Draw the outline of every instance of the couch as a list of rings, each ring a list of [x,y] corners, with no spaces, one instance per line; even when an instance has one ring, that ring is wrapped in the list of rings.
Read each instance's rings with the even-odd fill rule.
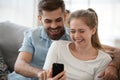
[[[3,56],[3,58],[8,67],[8,68],[10,71],[11,73],[14,69],[14,66],[16,59],[18,55],[19,54],[18,49],[21,47],[24,36],[24,31],[28,30],[29,29],[31,28],[27,27],[15,24],[8,21],[5,22],[0,22],[0,56]],[[119,74],[120,76],[120,72],[119,70]]]
[[[29,29],[29,28],[24,26],[18,25],[8,21],[4,21],[6,22],[0,22],[0,56],[2,56],[4,60],[7,65],[10,72],[12,72],[14,69],[14,64],[18,55],[19,51],[18,53],[18,50],[21,46],[23,39],[24,35],[24,31]]]

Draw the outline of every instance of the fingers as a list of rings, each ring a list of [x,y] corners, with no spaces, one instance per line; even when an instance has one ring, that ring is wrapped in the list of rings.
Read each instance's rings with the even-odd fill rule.
[[[98,77],[103,79],[104,80],[118,80],[118,76],[117,71],[114,67],[107,67],[103,72],[102,71]]]
[[[53,77],[52,76],[52,69],[51,69],[46,72],[48,73],[47,76],[49,78]]]
[[[115,77],[107,75],[106,75],[102,78],[105,80],[118,80],[117,76],[113,76]]]
[[[66,78],[65,71],[63,71],[54,77],[52,79],[52,69],[51,69],[46,73],[48,73],[47,76],[47,80],[66,80]]]
[[[118,75],[114,73],[109,73],[111,72],[107,73],[103,76],[103,79],[105,80],[118,80]]]
[[[63,71],[57,75],[52,79],[55,80],[60,80],[58,79],[62,80],[65,80],[66,77],[65,72],[66,71]]]
[[[98,77],[99,78],[100,78],[104,77],[105,73],[105,71],[103,71],[103,73],[102,71]]]
[[[52,70],[50,70],[46,72],[46,71],[39,72],[38,74],[38,78],[41,80],[66,80],[66,78],[65,71],[64,71],[60,73],[54,77],[52,79]]]
[[[64,75],[60,78],[58,79],[60,80],[66,80],[66,75]]]
[[[45,71],[43,71],[39,73],[38,76],[41,80],[46,80],[47,78],[47,72]]]

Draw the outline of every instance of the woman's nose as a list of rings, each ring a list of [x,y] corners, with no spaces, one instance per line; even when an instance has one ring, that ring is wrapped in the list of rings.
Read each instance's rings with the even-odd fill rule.
[[[78,32],[76,32],[75,35],[76,38],[80,36],[80,33]]]

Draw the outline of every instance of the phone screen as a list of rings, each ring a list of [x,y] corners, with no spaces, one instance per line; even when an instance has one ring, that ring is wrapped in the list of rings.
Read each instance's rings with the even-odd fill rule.
[[[58,74],[64,70],[64,65],[60,63],[53,63],[52,68],[53,73],[52,71],[52,77],[56,76]]]

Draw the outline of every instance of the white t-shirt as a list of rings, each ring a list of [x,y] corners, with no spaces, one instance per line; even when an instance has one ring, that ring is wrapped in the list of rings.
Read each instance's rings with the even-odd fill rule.
[[[59,40],[61,41],[54,41],[49,49],[46,59],[43,69],[47,70],[51,68],[52,68],[52,64],[55,62],[59,63],[63,63],[64,65],[64,69],[66,72],[66,76],[67,80],[103,80],[99,78],[97,78],[97,77],[101,71],[103,71],[108,64],[112,59],[110,58],[112,57],[108,56],[110,55],[100,50],[98,51],[98,55],[96,59],[92,60],[84,61],[85,60],[80,60],[74,57],[71,53],[69,48],[69,44],[72,42],[68,41],[63,41]]]

